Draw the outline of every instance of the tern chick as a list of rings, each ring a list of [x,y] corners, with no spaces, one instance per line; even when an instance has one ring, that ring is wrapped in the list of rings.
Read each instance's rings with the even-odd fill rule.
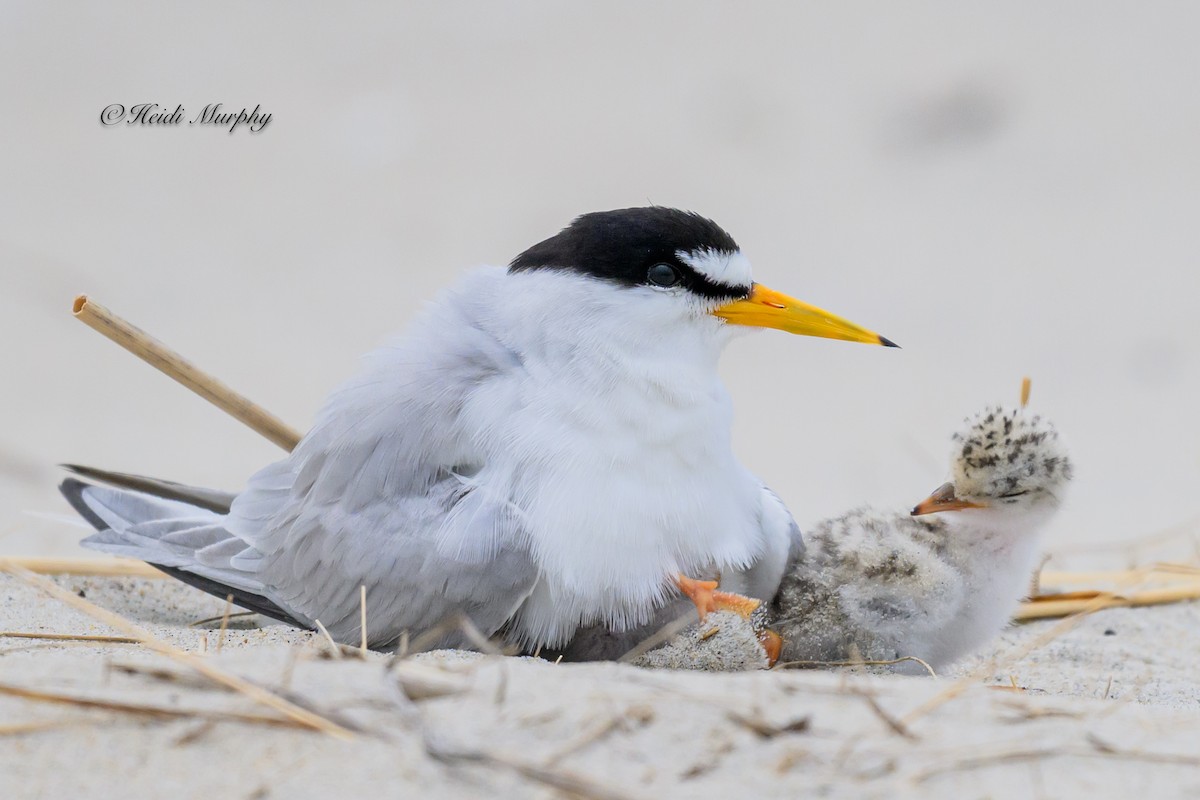
[[[783,661],[889,661],[912,655],[940,669],[988,642],[1006,625],[1027,590],[1038,556],[1039,533],[1058,508],[1073,471],[1063,442],[1049,421],[1023,410],[991,408],[974,417],[953,440],[952,479],[906,514],[862,508],[820,523],[806,537],[806,548],[791,557],[772,609],[772,627],[783,638]],[[909,661],[897,667],[903,671],[918,669]]]

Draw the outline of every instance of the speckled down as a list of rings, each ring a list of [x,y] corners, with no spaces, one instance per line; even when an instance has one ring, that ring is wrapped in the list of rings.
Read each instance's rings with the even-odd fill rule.
[[[805,552],[791,561],[773,606],[771,626],[784,640],[782,661],[892,660],[907,655],[930,658],[918,631],[935,630],[949,623],[968,589],[963,573],[945,557],[947,540],[943,521],[909,517],[904,514],[862,508],[818,524],[809,535]]]
[[[723,611],[709,614],[704,622],[691,625],[667,644],[642,655],[634,661],[635,665],[650,668],[721,672],[765,669],[768,665],[766,654],[759,642],[754,625],[749,621],[733,613]]]
[[[953,437],[952,472],[956,493],[961,498],[987,498],[995,505],[1016,504],[1022,496],[1054,492],[1072,477],[1073,469],[1064,444],[1054,426],[1046,419],[1022,409],[1005,409],[996,405],[966,420],[968,427]]]

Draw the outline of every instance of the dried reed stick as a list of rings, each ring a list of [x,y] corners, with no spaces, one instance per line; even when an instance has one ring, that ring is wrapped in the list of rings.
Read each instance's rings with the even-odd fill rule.
[[[182,718],[202,718],[211,720],[244,722],[280,726],[294,726],[298,724],[295,720],[234,712],[213,711],[204,709],[183,709],[85,698],[6,684],[0,684],[0,695],[10,696],[28,700],[52,703],[99,710],[129,713],[145,716],[169,719]]]
[[[355,738],[352,731],[241,677],[221,669],[192,653],[185,652],[154,636],[119,615],[95,605],[50,581],[6,560],[0,559],[0,569],[87,615],[137,640],[150,649],[187,666],[214,682],[278,712],[302,726],[345,740]]]
[[[366,606],[366,589],[365,585],[360,585],[360,623],[361,641],[360,650],[363,657],[366,657],[368,650],[367,629],[366,625],[367,621]]]
[[[320,620],[316,618],[315,623],[318,630],[326,639],[331,649],[332,658],[336,660],[342,658],[342,654],[340,646],[334,639]]]
[[[1195,580],[1200,570],[1184,565],[1173,565],[1161,564],[1147,569],[1127,570],[1074,572],[1068,571],[1042,571],[1039,577],[1040,586],[1059,586],[1101,583],[1114,583],[1127,581],[1132,578],[1146,582],[1185,582]]]
[[[85,718],[50,720],[0,725],[0,736],[20,735],[76,725],[96,724],[96,720]]]
[[[74,300],[73,311],[75,317],[227,413],[285,450],[292,451],[302,436],[272,414],[198,368],[148,334],[84,295],[80,295]]]
[[[221,623],[218,641],[216,651],[219,654],[222,650],[232,609],[233,595],[229,593],[226,598],[226,605],[221,619]]]
[[[207,618],[188,623],[189,628],[201,627],[216,622],[222,622],[227,625],[229,620],[251,616],[255,616],[259,612],[251,611],[240,611]]]
[[[915,656],[904,656],[896,659],[886,660],[854,660],[832,661],[804,660],[780,662],[771,669],[784,669],[796,667],[846,667],[869,666],[885,666],[896,665],[906,662],[912,662],[918,664],[926,670],[932,678],[938,678],[937,674],[931,665],[922,659]]]
[[[1110,593],[1099,593],[1093,597],[1079,597],[1056,600],[1052,599],[1024,603],[1014,616],[1017,621],[1068,616],[1086,609],[1091,611],[1115,607],[1137,607],[1200,599],[1200,582],[1191,582],[1183,585],[1175,585],[1164,588],[1148,590],[1129,595]]]
[[[163,578],[168,576],[144,562],[121,558],[56,558],[34,557],[5,557],[6,561],[36,574],[62,574],[78,576],[118,577]]]
[[[62,641],[75,641],[113,643],[128,643],[137,644],[141,641],[135,638],[114,636],[33,632],[10,631],[0,631],[0,638],[15,638]]]

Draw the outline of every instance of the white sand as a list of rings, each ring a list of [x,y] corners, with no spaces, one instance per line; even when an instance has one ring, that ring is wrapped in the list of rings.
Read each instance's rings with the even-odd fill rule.
[[[891,724],[955,684],[955,678],[909,678],[826,671],[781,671],[723,674],[657,671],[616,664],[571,665],[449,652],[421,655],[415,661],[437,670],[458,693],[411,702],[387,672],[388,657],[328,660],[320,637],[252,618],[232,623],[216,663],[361,731],[351,743],[287,727],[204,719],[148,720],[127,713],[87,710],[0,695],[0,769],[8,797],[343,797],[348,796],[551,797],[553,784],[592,797],[764,796],[769,797],[1119,797],[1135,791],[1158,797],[1192,796],[1200,787],[1200,694],[1192,667],[1200,658],[1200,604],[1099,612],[1035,653],[1014,662],[1007,655],[1058,623],[1024,625],[1007,634],[992,655],[999,661],[983,681],[1009,686],[1011,677],[1022,690],[990,689],[973,681],[964,693],[897,731]],[[269,713],[137,645],[62,643],[0,638],[0,684],[83,697],[198,711]],[[168,580],[58,578],[59,582],[185,649],[216,648],[219,623],[189,629],[187,622],[223,613],[223,603]],[[104,628],[8,577],[0,579],[0,629],[105,634]],[[163,669],[175,678],[123,671],[128,666]],[[62,723],[39,731],[13,732],[16,725]]]

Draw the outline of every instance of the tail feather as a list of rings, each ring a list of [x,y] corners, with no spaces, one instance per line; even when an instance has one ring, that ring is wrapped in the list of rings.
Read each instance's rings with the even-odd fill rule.
[[[190,486],[180,483],[133,474],[105,470],[74,464],[63,464],[62,467],[73,474],[94,482],[106,484],[118,488],[129,489],[165,499],[182,501],[199,508],[220,513],[227,513],[237,495],[235,493]]]
[[[98,531],[81,542],[87,547],[109,553],[143,560],[182,581],[219,597],[233,596],[238,605],[301,627],[308,627],[269,598],[268,591],[251,571],[238,568],[243,564],[253,564],[261,556],[249,545],[222,527],[223,515],[216,510],[179,499],[191,493],[190,487],[160,481],[171,488],[168,497],[122,488],[107,488],[68,477],[59,487],[66,500]]]

